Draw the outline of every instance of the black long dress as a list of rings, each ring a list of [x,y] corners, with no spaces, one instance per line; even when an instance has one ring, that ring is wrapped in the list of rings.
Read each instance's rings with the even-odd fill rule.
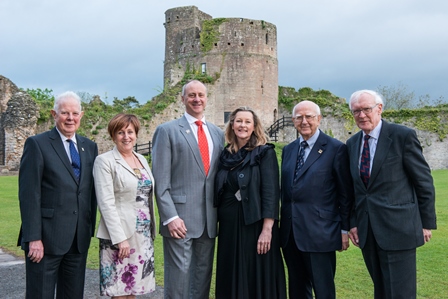
[[[285,277],[279,242],[278,222],[275,221],[272,231],[271,250],[266,254],[257,254],[257,242],[263,226],[263,219],[251,225],[244,225],[243,213],[241,202],[237,200],[235,194],[238,190],[237,175],[238,168],[229,171],[227,179],[218,209],[219,232],[218,239],[216,282],[216,299],[242,298],[240,299],[264,298],[269,299],[286,298]]]

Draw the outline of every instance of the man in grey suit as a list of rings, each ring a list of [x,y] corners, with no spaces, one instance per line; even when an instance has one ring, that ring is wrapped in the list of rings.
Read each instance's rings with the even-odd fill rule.
[[[26,140],[21,160],[19,176],[19,199],[22,224],[18,242],[25,252],[26,262],[26,298],[54,298],[55,287],[57,283],[57,298],[83,298],[86,262],[89,245],[94,232],[96,213],[96,200],[94,191],[92,171],[94,160],[98,153],[97,144],[76,134],[83,114],[80,97],[72,92],[66,92],[57,97],[51,113],[55,121],[55,129],[30,137]]]
[[[209,122],[205,121],[204,112],[207,102],[207,93],[205,85],[195,80],[184,85],[182,91],[182,101],[186,109],[184,116],[158,126],[154,134],[152,157],[153,172],[156,184],[155,194],[160,218],[160,232],[163,237],[164,259],[164,290],[165,298],[192,298],[196,299],[209,298],[209,293],[212,271],[215,241],[217,233],[217,212],[213,205],[214,182],[219,154],[223,150],[224,140],[223,132],[217,127]],[[207,140],[206,149],[208,157],[203,160],[199,146],[204,132]]]
[[[361,248],[365,263],[374,284],[374,297],[378,299],[416,298],[416,247],[423,245],[431,239],[431,229],[436,229],[435,198],[435,191],[430,169],[422,154],[422,148],[414,130],[382,120],[383,102],[382,97],[373,90],[361,90],[352,94],[349,105],[356,123],[361,130],[347,141],[350,160],[350,169],[355,190],[355,213],[352,214],[350,226],[350,238],[354,245]]]

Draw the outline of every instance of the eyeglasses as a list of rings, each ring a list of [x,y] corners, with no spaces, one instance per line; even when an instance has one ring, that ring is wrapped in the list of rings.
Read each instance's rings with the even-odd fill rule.
[[[292,117],[294,121],[298,122],[299,123],[303,122],[304,119],[308,120],[306,121],[308,122],[312,121],[317,115],[299,115]]]
[[[355,116],[359,116],[362,111],[365,115],[366,115],[371,113],[374,107],[378,106],[378,102],[377,104],[371,107],[359,109],[360,110],[351,110],[351,113]]]

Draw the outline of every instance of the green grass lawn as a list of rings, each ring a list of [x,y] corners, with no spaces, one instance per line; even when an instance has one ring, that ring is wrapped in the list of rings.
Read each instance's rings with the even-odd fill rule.
[[[436,190],[436,205],[438,229],[433,231],[433,237],[431,241],[417,250],[417,297],[421,299],[426,298],[431,299],[448,298],[448,260],[447,256],[448,242],[448,170],[436,170],[433,174]],[[337,254],[337,264],[336,283],[337,297],[345,299],[373,298],[373,285],[366,269],[359,249],[352,245],[347,251]],[[20,219],[17,184],[17,176],[0,176],[0,202],[1,206],[0,213],[0,246],[3,250],[23,257],[23,252],[16,246],[18,233],[20,226]],[[162,239],[159,234],[155,240],[156,280],[158,285],[163,285],[163,262]],[[98,269],[98,242],[96,238],[92,238],[88,261],[88,268]],[[211,294],[214,294],[213,282]]]

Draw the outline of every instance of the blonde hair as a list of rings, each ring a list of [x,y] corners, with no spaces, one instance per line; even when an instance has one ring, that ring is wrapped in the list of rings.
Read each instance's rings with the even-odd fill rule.
[[[229,121],[226,126],[225,135],[226,142],[229,144],[228,151],[232,153],[236,153],[239,149],[237,143],[237,139],[232,127],[234,123],[237,112],[246,111],[252,113],[254,124],[254,130],[251,136],[247,145],[246,150],[251,151],[256,147],[267,143],[269,139],[264,130],[261,123],[259,118],[255,112],[250,108],[246,106],[243,106],[236,109],[230,114]]]

